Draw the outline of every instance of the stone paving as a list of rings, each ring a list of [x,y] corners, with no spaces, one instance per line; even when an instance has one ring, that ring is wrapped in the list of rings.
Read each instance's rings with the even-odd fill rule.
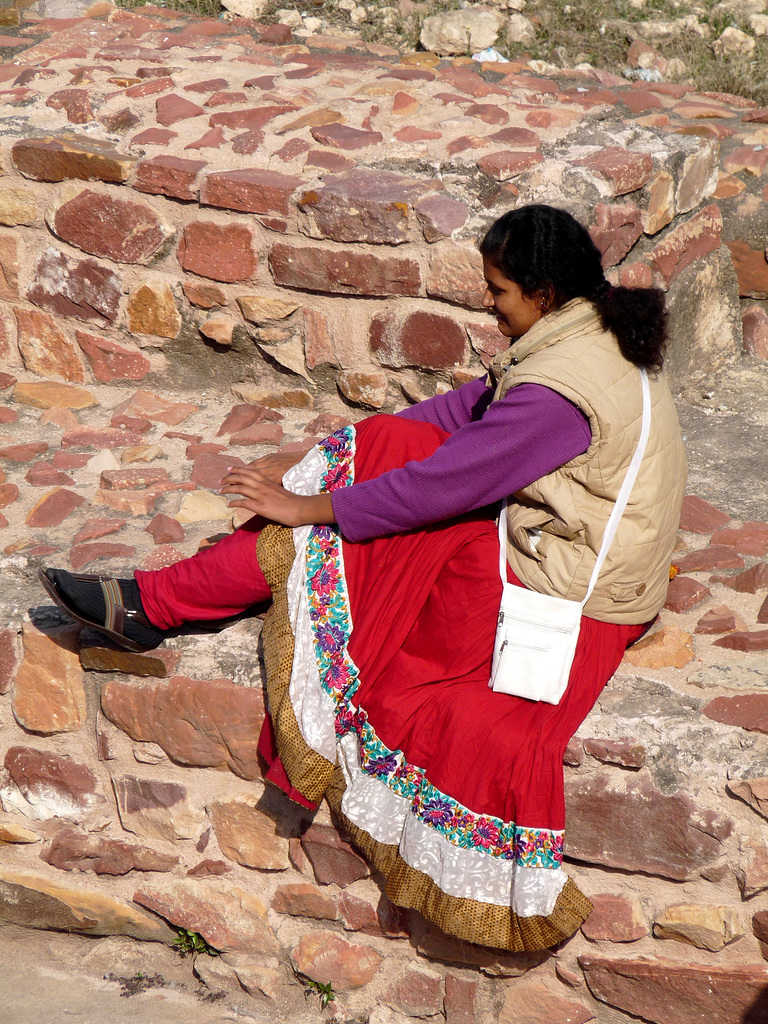
[[[326,37],[295,43],[286,27],[188,19],[157,7],[62,22],[33,22],[0,41],[4,179],[0,179],[0,570],[0,719],[5,757],[0,789],[0,929],[65,929],[143,950],[172,942],[178,927],[199,933],[224,956],[196,958],[196,974],[231,1007],[282,1018],[311,1013],[295,973],[335,988],[335,1014],[385,1024],[445,1015],[446,1022],[569,1020],[680,1022],[764,1020],[768,977],[768,782],[768,516],[762,491],[768,278],[764,248],[766,111],[734,96],[696,95],[684,86],[627,82],[597,71],[541,75],[528,66],[485,67]],[[391,906],[323,809],[312,823],[263,786],[254,744],[264,712],[257,644],[259,617],[247,617],[217,634],[181,634],[146,656],[118,652],[65,621],[35,581],[42,564],[119,574],[171,564],[239,522],[215,488],[225,469],[281,447],[304,447],[343,424],[477,377],[495,350],[494,330],[480,321],[474,240],[481,225],[513,203],[542,197],[567,201],[586,218],[615,280],[667,287],[674,327],[670,366],[691,440],[692,470],[669,599],[656,630],[632,650],[566,753],[569,871],[596,906],[580,933],[552,955],[517,957],[454,942]],[[753,462],[731,460],[723,441],[728,429]]]

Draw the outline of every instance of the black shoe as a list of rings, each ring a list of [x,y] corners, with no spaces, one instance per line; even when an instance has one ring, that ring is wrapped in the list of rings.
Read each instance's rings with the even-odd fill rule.
[[[167,637],[167,632],[154,626],[144,612],[137,585],[134,580],[118,580],[113,577],[89,574],[73,574],[64,570],[48,568],[40,571],[40,580],[55,604],[75,620],[106,635],[122,647],[135,652],[143,652],[157,647]]]

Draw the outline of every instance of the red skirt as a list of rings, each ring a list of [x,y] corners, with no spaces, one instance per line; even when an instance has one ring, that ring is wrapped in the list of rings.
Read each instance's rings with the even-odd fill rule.
[[[305,804],[314,803],[323,787],[355,840],[386,877],[388,894],[397,904],[415,907],[445,930],[476,942],[521,950],[550,945],[572,934],[589,911],[589,904],[562,872],[565,817],[562,762],[564,750],[621,660],[626,647],[642,633],[644,626],[620,626],[584,617],[567,691],[557,706],[492,692],[488,682],[501,590],[498,568],[498,536],[492,510],[479,510],[452,521],[361,543],[342,541],[331,527],[314,527],[298,556],[303,562],[291,620],[296,633],[303,601],[315,660],[308,683],[292,679],[289,693],[269,694],[276,731],[266,730],[261,747],[271,764],[267,776]],[[379,415],[338,433],[322,444],[322,488],[331,490],[428,456],[448,436],[436,426]],[[329,768],[324,783],[306,785],[306,763],[316,757]],[[315,727],[324,714],[332,719],[336,750],[332,754],[327,731]]]

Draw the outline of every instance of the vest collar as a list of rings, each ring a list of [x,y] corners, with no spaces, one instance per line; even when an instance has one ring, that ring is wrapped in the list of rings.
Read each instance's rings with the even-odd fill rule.
[[[600,319],[592,303],[581,297],[571,300],[555,311],[544,316],[527,332],[507,349],[495,356],[488,367],[489,385],[494,387],[497,391],[506,373],[532,354],[576,333],[587,333],[594,329],[602,330]]]

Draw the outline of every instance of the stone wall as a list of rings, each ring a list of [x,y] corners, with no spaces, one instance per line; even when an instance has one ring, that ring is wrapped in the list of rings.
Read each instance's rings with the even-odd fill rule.
[[[768,114],[738,97],[696,95],[684,86],[636,84],[588,70],[543,78],[527,66],[484,67],[325,38],[301,45],[251,22],[196,22],[146,7],[140,15],[116,11],[99,21],[30,25],[37,41],[0,66],[3,135],[0,188],[0,382],[3,626],[0,632],[0,704],[4,765],[0,795],[0,922],[171,944],[179,928],[199,933],[222,957],[197,956],[195,969],[207,986],[243,1008],[285,1015],[307,1012],[296,974],[333,987],[340,1019],[527,1022],[758,1022],[768,1015],[767,701],[764,690],[768,525],[736,521],[695,496],[687,498],[675,578],[659,629],[631,652],[566,753],[568,870],[596,906],[580,933],[556,951],[523,958],[454,942],[392,906],[323,808],[313,820],[263,784],[255,746],[264,709],[257,649],[258,617],[244,620],[215,636],[179,636],[148,656],[116,652],[62,619],[34,583],[37,565],[53,563],[96,572],[160,567],[192,552],[233,518],[214,489],[225,467],[285,444],[300,445],[372,410],[390,410],[480,374],[501,341],[482,308],[476,237],[502,211],[529,200],[566,205],[589,224],[614,282],[662,285],[669,293],[673,339],[668,365],[679,386],[742,357],[741,300],[749,352],[768,356],[763,135]]]

